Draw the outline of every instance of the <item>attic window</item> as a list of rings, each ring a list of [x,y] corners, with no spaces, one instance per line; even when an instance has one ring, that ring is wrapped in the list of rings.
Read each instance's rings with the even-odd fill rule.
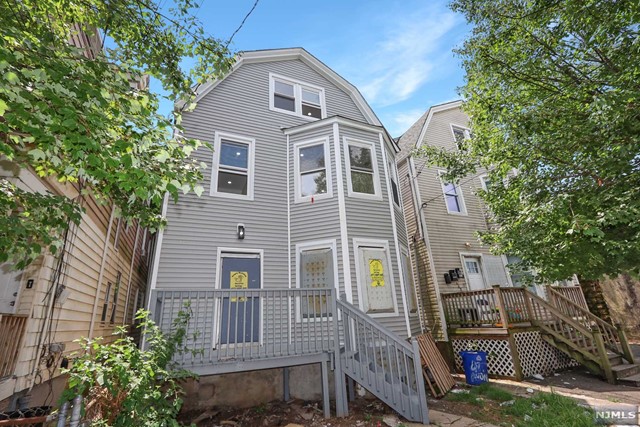
[[[324,89],[310,84],[271,74],[270,75],[270,110],[299,116],[318,119],[326,117],[325,110],[325,104]]]

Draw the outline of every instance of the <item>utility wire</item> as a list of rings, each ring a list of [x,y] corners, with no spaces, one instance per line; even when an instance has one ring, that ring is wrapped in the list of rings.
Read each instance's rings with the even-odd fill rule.
[[[260,0],[256,0],[253,5],[240,24],[237,29],[233,32],[231,36],[228,40],[225,46],[225,48],[227,48],[237,33],[241,30],[244,25],[246,21],[253,12],[257,6]]]

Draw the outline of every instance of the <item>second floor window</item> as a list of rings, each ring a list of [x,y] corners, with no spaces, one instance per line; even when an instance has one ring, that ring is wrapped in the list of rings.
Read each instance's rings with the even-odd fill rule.
[[[466,209],[462,195],[462,190],[460,186],[453,183],[445,182],[441,177],[441,181],[445,203],[446,204],[448,213],[462,214],[466,214]],[[445,171],[440,171],[439,174],[442,175]]]
[[[254,140],[247,138],[229,135],[220,133],[216,133],[216,139],[214,151],[214,166],[212,174],[211,194],[228,197],[253,200],[253,174]]]
[[[373,144],[364,142],[347,140],[346,145],[347,149],[346,151],[347,175],[349,186],[348,188],[350,196],[359,196],[379,198],[380,193],[378,179],[378,172],[374,148]]]
[[[313,85],[271,74],[270,77],[270,109],[276,111],[283,112],[299,116],[319,119],[325,117],[325,106],[324,89]]]
[[[313,197],[317,199],[331,196],[331,179],[327,160],[329,156],[327,140],[323,140],[298,143],[294,145],[295,166],[295,187],[296,191],[295,198],[297,202],[311,199]]]

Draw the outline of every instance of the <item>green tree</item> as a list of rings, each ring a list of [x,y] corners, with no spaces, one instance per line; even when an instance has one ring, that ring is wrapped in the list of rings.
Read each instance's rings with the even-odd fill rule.
[[[481,167],[490,169],[491,190],[483,195],[500,228],[481,237],[497,251],[522,257],[524,267],[534,267],[542,280],[564,279],[575,272],[588,279],[596,279],[603,275],[624,272],[640,273],[640,5],[637,1],[555,0],[499,0],[495,1],[453,0],[452,9],[464,14],[474,29],[458,52],[462,56],[467,80],[462,92],[474,135],[457,154],[431,148],[421,151],[433,162],[451,168],[451,177],[460,179]]]
[[[202,142],[180,136],[180,112],[165,117],[157,113],[161,95],[144,90],[135,90],[130,83],[144,75],[157,79],[170,100],[182,99],[190,106],[193,85],[219,76],[228,70],[233,59],[226,43],[205,34],[201,24],[193,15],[194,0],[175,0],[171,9],[161,9],[155,0],[22,0],[0,2],[0,155],[17,169],[30,169],[43,178],[53,179],[74,186],[81,194],[74,200],[59,194],[40,195],[22,191],[5,179],[0,186],[0,262],[10,260],[22,268],[45,250],[56,251],[71,223],[79,223],[81,216],[81,198],[89,195],[104,203],[115,203],[125,218],[139,220],[145,226],[156,229],[165,222],[156,209],[167,191],[175,200],[181,192],[203,192],[199,184],[204,165],[189,158],[191,152],[200,146]],[[100,42],[96,28],[107,42],[105,49],[83,50],[69,42],[75,37]],[[190,71],[184,71],[182,65],[185,58],[195,63]]]

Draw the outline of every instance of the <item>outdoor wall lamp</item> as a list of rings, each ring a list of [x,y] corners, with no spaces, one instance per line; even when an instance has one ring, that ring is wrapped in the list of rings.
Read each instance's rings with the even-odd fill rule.
[[[238,224],[237,227],[237,237],[239,240],[243,240],[245,237],[245,228],[244,224]]]

